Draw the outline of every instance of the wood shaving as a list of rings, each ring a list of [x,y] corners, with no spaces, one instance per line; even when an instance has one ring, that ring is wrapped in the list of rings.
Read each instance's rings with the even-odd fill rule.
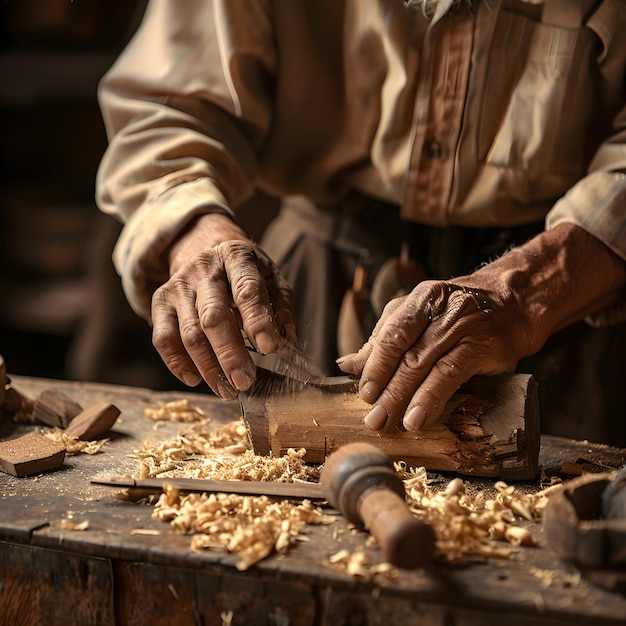
[[[80,531],[86,531],[89,527],[89,522],[86,520],[79,523],[74,522],[67,518],[63,518],[59,523],[59,528],[63,530]]]
[[[198,407],[190,406],[188,399],[180,399],[165,403],[161,403],[157,409],[146,408],[144,411],[145,416],[156,421],[159,420],[179,422],[198,422],[205,423],[211,420],[205,414],[203,410]]]
[[[292,544],[306,524],[325,524],[334,521],[334,517],[325,515],[307,499],[297,504],[285,500],[275,501],[266,496],[244,496],[236,494],[214,493],[190,493],[183,496],[175,486],[166,484],[153,512],[153,519],[169,522],[176,531],[186,534],[192,534],[191,549],[197,551],[219,547],[223,547],[240,557],[236,568],[243,571],[272,553],[287,554]]]
[[[372,562],[368,553],[364,548],[360,548],[352,552],[343,549],[329,557],[326,565],[335,571],[339,571],[361,582],[372,583],[379,585],[390,582],[399,576],[399,571],[390,564],[385,562],[379,563]]]
[[[82,453],[82,454],[93,455],[99,453],[103,447],[111,440],[107,438],[90,441],[84,441],[70,435],[58,428],[55,428],[44,432],[44,436],[65,448],[66,454],[70,455]]]

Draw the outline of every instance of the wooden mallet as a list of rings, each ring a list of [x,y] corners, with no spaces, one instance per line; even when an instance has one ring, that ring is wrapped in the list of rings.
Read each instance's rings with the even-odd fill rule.
[[[375,447],[366,443],[357,442],[342,446],[329,456],[321,472],[320,483],[331,505],[340,511],[348,521],[369,531],[376,539],[387,562],[402,568],[409,569],[424,567],[432,561],[435,549],[435,536],[431,527],[412,514],[405,499],[405,489],[402,481],[395,471],[389,458]]]

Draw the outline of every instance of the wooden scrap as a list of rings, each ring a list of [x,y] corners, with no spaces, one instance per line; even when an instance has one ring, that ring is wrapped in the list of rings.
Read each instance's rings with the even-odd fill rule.
[[[51,388],[44,391],[35,399],[33,413],[33,421],[54,427],[66,428],[77,415],[83,410],[82,406],[70,398],[65,393],[58,389]]]
[[[28,476],[58,468],[63,464],[65,456],[65,449],[38,433],[33,432],[15,439],[0,442],[0,470],[18,477]]]
[[[112,404],[104,402],[88,407],[76,416],[65,430],[66,434],[81,440],[89,440],[97,437],[109,431],[116,421],[120,414],[120,410]]]
[[[6,363],[0,354],[0,419],[7,417],[19,422],[32,422],[33,401],[22,394],[13,387],[12,388],[10,379],[6,372]]]
[[[32,410],[32,401],[31,401],[14,388],[9,386],[5,391],[3,409],[11,415],[16,415],[21,412],[25,405],[29,404]]]

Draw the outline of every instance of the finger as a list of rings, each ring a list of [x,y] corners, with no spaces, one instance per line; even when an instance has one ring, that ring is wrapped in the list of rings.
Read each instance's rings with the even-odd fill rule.
[[[367,358],[362,368],[360,386],[360,395],[363,400],[370,403],[374,403],[389,383],[406,355],[422,334],[428,325],[430,314],[429,308],[425,306],[426,294],[419,297],[406,297],[399,303],[392,301],[391,306],[386,316],[377,327],[376,332],[368,342],[369,346],[365,350],[363,356],[369,351]]]
[[[407,353],[398,369],[377,401],[378,410],[366,419],[366,423],[377,425],[379,430],[395,428],[401,421],[407,430],[419,430],[425,423],[434,421],[440,416],[447,402],[460,386],[475,374],[496,374],[515,369],[516,361],[502,351],[500,341],[494,338],[493,327],[477,327],[475,319],[462,317],[453,323],[434,324],[427,329],[412,350]]]
[[[280,335],[275,322],[273,309],[267,289],[265,280],[259,269],[259,259],[255,250],[245,242],[229,242],[225,244],[220,244],[217,248],[229,281],[234,303],[239,311],[245,332],[259,352],[265,354],[274,352],[280,343]]]
[[[215,332],[213,328],[208,334],[204,329],[196,307],[196,301],[203,301],[203,295],[198,296],[185,277],[178,275],[170,279],[167,284],[155,292],[153,299],[153,343],[170,369],[177,375],[191,361],[195,369],[217,395],[223,399],[235,399],[237,390],[226,375],[211,344],[209,335]],[[231,314],[231,324],[237,325]],[[210,328],[211,318],[206,323]],[[240,334],[237,339],[243,344]],[[248,359],[247,351],[243,349]],[[220,317],[218,312],[215,317]]]
[[[462,384],[466,382],[475,374],[475,354],[470,346],[461,344],[437,360],[430,372],[414,393],[403,419],[403,426],[409,431],[418,432],[424,425],[435,422],[441,415],[446,404]]]
[[[192,387],[197,385],[202,381],[202,377],[191,358],[186,351],[180,338],[178,318],[174,309],[170,304],[163,290],[158,290],[154,295],[152,301],[151,314],[153,330],[152,335],[152,343],[169,370],[182,382]]]
[[[381,394],[377,403],[363,421],[373,430],[389,432],[399,428],[401,424],[408,431],[419,431],[427,422],[432,423],[440,416],[447,402],[463,383],[467,381],[475,372],[471,366],[473,362],[464,346],[459,346],[437,360],[432,367],[416,359],[413,371],[420,372],[413,378],[407,376],[407,371],[399,371]],[[407,354],[406,363],[412,359]]]
[[[199,283],[196,299],[196,307],[186,311],[188,318],[188,325],[183,333],[181,318],[181,334],[185,345],[203,375],[210,376],[213,384],[223,384],[224,375],[234,390],[245,391],[254,383],[256,369],[246,347],[240,331],[242,323],[238,311],[234,311],[224,273],[209,274]],[[197,337],[193,318],[197,306],[197,325],[204,337]]]

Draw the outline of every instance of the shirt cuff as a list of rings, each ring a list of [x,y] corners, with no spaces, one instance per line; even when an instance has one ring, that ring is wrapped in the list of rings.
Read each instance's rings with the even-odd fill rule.
[[[546,217],[546,229],[553,228],[561,223],[572,223],[582,228],[603,243],[626,262],[626,174],[616,172],[596,171],[584,178],[556,203]],[[626,288],[615,304],[585,319],[592,326],[612,325],[626,321]]]
[[[142,206],[132,215],[125,225],[114,249],[113,256],[113,263],[122,280],[122,285],[131,308],[142,317],[150,320],[151,299],[155,290],[169,278],[169,269],[167,259],[167,251],[178,235],[192,219],[200,215],[211,213],[220,213],[236,219],[234,212],[229,208],[225,198],[210,178],[202,178],[176,185]]]

